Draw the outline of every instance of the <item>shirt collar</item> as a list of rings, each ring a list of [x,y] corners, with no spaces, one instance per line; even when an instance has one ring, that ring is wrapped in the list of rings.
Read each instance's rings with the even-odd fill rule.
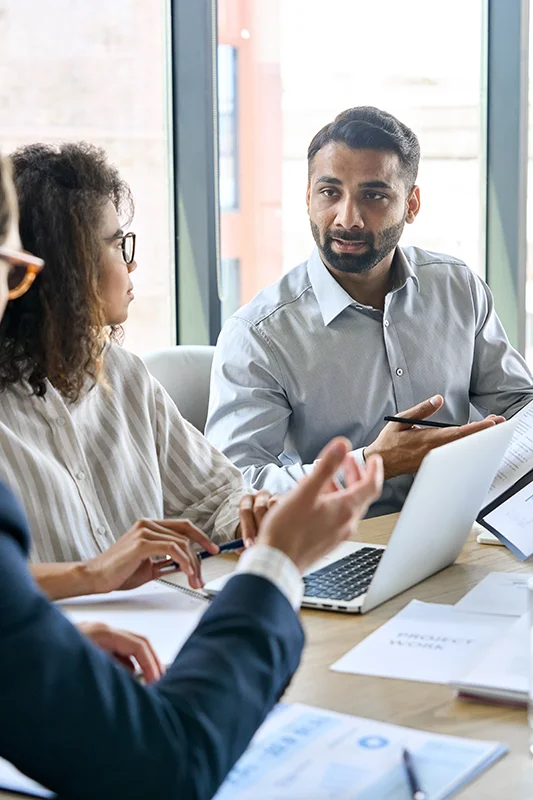
[[[325,326],[327,326],[347,308],[351,305],[359,305],[342,287],[335,279],[324,265],[317,247],[315,247],[307,263],[307,270],[310,282],[316,298]],[[396,277],[392,292],[398,291],[406,286],[410,278],[419,292],[419,283],[410,263],[401,249],[397,247],[395,255]]]
[[[420,292],[420,287],[419,280],[415,273],[409,260],[408,260],[401,247],[396,247],[394,263],[395,265],[395,280],[392,292],[397,291],[405,287],[410,279],[416,287],[417,292]]]
[[[316,298],[325,326],[327,326],[349,306],[356,303],[353,299],[340,285],[333,277],[322,262],[318,248],[315,246],[307,264],[308,276]]]

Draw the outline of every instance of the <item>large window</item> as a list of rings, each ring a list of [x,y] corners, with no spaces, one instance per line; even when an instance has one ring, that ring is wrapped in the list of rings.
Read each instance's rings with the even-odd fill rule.
[[[325,13],[323,0],[219,0],[219,42],[237,52],[238,187],[239,207],[229,212],[221,202],[221,250],[223,259],[240,259],[241,302],[247,302],[263,287],[309,256],[312,244],[305,204],[307,146],[315,132],[343,109],[358,105],[375,105],[393,113],[413,128],[421,140],[422,155],[419,179],[423,209],[414,225],[406,227],[403,243],[457,255],[482,275],[484,271],[481,209],[480,162],[481,143],[480,114],[483,25],[481,0],[450,0],[446,3],[412,0],[407,4],[392,0],[336,0]],[[220,199],[228,193],[222,182],[227,170],[221,168]],[[226,114],[226,103],[219,109]]]
[[[18,146],[36,141],[53,142],[84,139],[104,148],[132,188],[137,211],[131,228],[136,231],[138,268],[133,277],[136,297],[126,327],[126,346],[140,352],[169,344],[174,340],[173,241],[170,203],[172,188],[167,117],[168,31],[168,2],[161,0],[139,2],[135,0],[72,0],[52,3],[33,0],[0,1],[0,28],[2,43],[0,54],[0,106],[2,110],[2,148],[5,153]]]
[[[525,297],[526,309],[526,358],[529,365],[533,370],[533,111],[533,59],[530,52],[529,63],[529,104],[528,153],[528,191],[527,214],[527,268]],[[529,35],[530,51],[533,45],[533,14],[531,14]]]
[[[220,206],[223,211],[235,211],[238,207],[238,152],[237,131],[238,127],[237,118],[237,48],[221,43],[218,47],[218,102],[219,124],[219,184]]]

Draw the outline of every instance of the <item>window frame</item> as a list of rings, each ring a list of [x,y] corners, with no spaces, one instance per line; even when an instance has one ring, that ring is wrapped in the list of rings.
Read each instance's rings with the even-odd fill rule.
[[[176,271],[176,311],[177,343],[215,344],[221,326],[220,277],[220,210],[218,184],[217,0],[171,0],[171,21],[173,92],[173,128]],[[487,281],[494,295],[496,309],[513,345],[524,354],[526,344],[527,180],[529,18],[529,0],[482,0],[484,25],[482,76],[482,152],[481,165],[482,241]]]
[[[178,344],[215,344],[221,325],[221,312],[218,287],[220,271],[220,214],[218,194],[218,123],[217,78],[217,0],[171,0],[172,109],[174,179],[176,340]]]

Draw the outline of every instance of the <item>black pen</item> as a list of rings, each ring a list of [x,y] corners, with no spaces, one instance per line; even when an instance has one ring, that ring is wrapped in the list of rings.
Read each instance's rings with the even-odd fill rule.
[[[385,416],[384,420],[388,422],[406,423],[407,424],[416,425],[439,428],[457,427],[457,425],[453,423],[448,423],[425,420],[410,418],[406,418],[395,416]]]
[[[203,560],[218,555],[222,553],[239,549],[244,547],[243,539],[237,539],[226,543],[219,545],[219,553],[214,554],[204,550],[197,552],[198,559]],[[177,562],[169,560],[168,562],[163,564],[160,574],[164,574],[167,572],[171,573],[181,569],[177,563]]]
[[[402,752],[403,762],[407,776],[411,794],[413,800],[427,800],[428,796],[426,792],[422,788],[415,770],[412,757],[409,751],[404,748]]]
[[[224,543],[219,546],[219,553],[213,554],[207,551],[199,551],[197,555],[199,559],[203,560],[222,553],[234,550],[244,548],[244,543],[242,538]]]

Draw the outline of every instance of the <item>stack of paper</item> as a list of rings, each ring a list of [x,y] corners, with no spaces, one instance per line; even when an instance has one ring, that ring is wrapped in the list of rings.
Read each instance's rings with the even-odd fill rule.
[[[463,696],[486,699],[520,705],[527,704],[529,681],[529,620],[526,612],[528,597],[527,583],[530,577],[530,574],[494,572],[488,575],[454,607],[459,610],[488,614],[500,613],[515,618],[514,623],[503,635],[499,636],[483,650],[470,668],[452,682],[452,686]]]
[[[425,603],[413,599],[402,611],[371,634],[330,668],[335,671],[427,682],[448,683],[459,678],[487,645],[510,626],[512,621],[510,617],[463,612],[453,606]]]
[[[529,622],[527,612],[515,622],[507,632],[489,645],[480,655],[476,662],[464,675],[453,681],[452,685],[462,696],[500,701],[523,706],[527,703],[529,683],[528,677],[529,671]]]
[[[477,613],[501,616],[518,617],[526,612],[528,599],[527,584],[531,574],[527,573],[505,572],[491,572],[460,600],[455,604],[454,609],[470,613]]]

